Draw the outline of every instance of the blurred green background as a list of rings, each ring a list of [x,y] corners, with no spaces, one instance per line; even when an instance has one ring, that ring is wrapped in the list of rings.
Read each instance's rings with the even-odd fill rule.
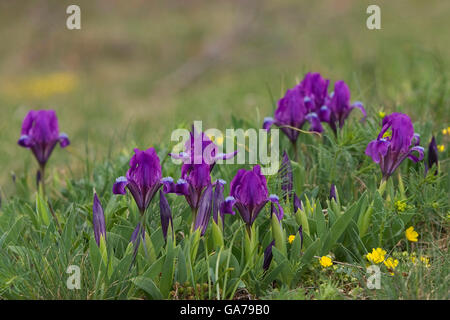
[[[60,1],[2,1],[0,5],[0,188],[7,189],[11,172],[21,175],[27,168],[34,170],[35,165],[30,152],[17,146],[22,119],[29,109],[54,108],[58,113],[61,131],[67,132],[73,143],[67,152],[56,149],[51,160],[54,169],[76,174],[86,159],[100,161],[132,146],[146,148],[162,142],[169,143],[170,132],[180,124],[202,119],[204,127],[226,128],[231,126],[231,115],[243,118],[257,126],[261,125],[263,116],[272,115],[273,107],[271,95],[277,99],[308,71],[320,72],[332,81],[345,80],[352,90],[352,101],[361,100],[372,117],[380,111],[406,111],[416,123],[424,120],[433,121],[433,132],[439,132],[449,124],[449,105],[450,1],[396,0],[322,0],[318,1],[296,0],[242,0],[238,1],[176,0],[152,1],[136,0]],[[371,3],[381,6],[382,29],[371,31],[366,28],[366,9]],[[81,30],[66,29],[66,6],[77,3],[81,8]]]

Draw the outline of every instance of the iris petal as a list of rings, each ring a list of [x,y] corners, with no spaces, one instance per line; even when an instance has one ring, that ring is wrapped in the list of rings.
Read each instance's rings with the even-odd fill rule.
[[[113,194],[119,195],[117,194],[125,195],[126,193],[125,187],[128,185],[128,180],[124,177],[122,176],[118,178],[117,177],[116,181],[113,186]]]

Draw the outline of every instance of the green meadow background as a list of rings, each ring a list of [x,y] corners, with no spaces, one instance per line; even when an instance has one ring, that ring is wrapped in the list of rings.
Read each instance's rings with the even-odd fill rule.
[[[21,175],[28,170],[36,168],[30,152],[17,146],[22,120],[29,109],[54,108],[58,113],[61,131],[68,133],[73,144],[66,151],[56,150],[51,159],[53,169],[76,176],[86,162],[100,162],[134,146],[145,148],[164,142],[168,144],[171,130],[196,120],[203,120],[204,127],[230,128],[232,116],[245,119],[256,127],[260,126],[263,118],[273,114],[273,102],[308,71],[320,72],[333,81],[344,79],[351,87],[352,99],[363,102],[370,116],[374,117],[379,111],[408,113],[415,124],[425,121],[433,123],[431,130],[448,153],[448,139],[439,132],[449,125],[450,2],[439,0],[323,0],[317,1],[295,0],[243,0],[239,1],[175,0],[153,1],[136,0],[66,1],[2,1],[0,9],[0,193],[9,194],[11,174]],[[371,3],[381,6],[382,29],[373,31],[366,29],[366,9]],[[66,29],[66,6],[77,3],[81,8],[81,30]]]

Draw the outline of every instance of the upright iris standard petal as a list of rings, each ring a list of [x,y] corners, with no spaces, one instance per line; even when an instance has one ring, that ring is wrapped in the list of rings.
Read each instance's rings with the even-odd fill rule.
[[[98,246],[100,246],[100,240],[102,236],[106,241],[106,228],[104,212],[100,201],[96,193],[94,193],[93,210],[93,224],[94,234],[95,240]]]
[[[437,175],[438,173],[438,151],[436,141],[434,136],[433,136],[428,147],[427,169],[427,170],[432,168],[434,164],[436,170],[434,174]]]
[[[335,84],[334,91],[330,99],[329,103],[329,107],[331,111],[330,122],[333,122],[333,126],[330,127],[335,128],[338,124],[341,129],[343,126],[345,121],[348,117],[352,110],[356,108],[360,110],[363,114],[363,121],[366,117],[366,112],[361,102],[357,102],[352,105],[350,103],[350,91],[348,85],[343,81],[337,81]]]
[[[413,125],[410,119],[406,114],[398,113],[394,113],[384,117],[382,123],[382,128],[376,140],[371,141],[366,148],[365,154],[371,157],[374,162],[379,164],[383,175],[383,178],[386,179],[393,174],[396,169],[407,157],[416,162],[421,161],[424,155],[422,147],[418,146],[419,140],[418,135],[414,133]]]
[[[42,168],[45,166],[55,146],[59,142],[61,147],[63,148],[71,144],[66,133],[59,133],[58,119],[54,110],[30,110],[23,120],[21,135],[17,143],[21,146],[30,149]]]
[[[135,148],[134,151],[135,153],[130,160],[130,167],[125,177],[121,177],[117,178],[113,186],[113,194],[126,194],[126,189],[128,189],[132,195],[142,215],[148,207],[151,201],[156,193],[162,185],[161,178],[161,167],[159,158],[154,149],[150,148],[144,151]]]
[[[269,269],[272,258],[273,260],[272,248],[275,244],[275,240],[274,240],[265,248],[264,253],[263,266],[263,270],[266,271]]]
[[[183,166],[182,171],[186,171],[190,170],[190,165],[197,164],[207,164],[211,172],[216,162],[216,161],[229,159],[233,157],[237,154],[237,151],[230,153],[219,153],[219,147],[211,141],[211,140],[205,133],[201,132],[197,132],[193,125],[190,133],[190,137],[188,141],[186,141],[185,147],[185,151],[178,154],[169,154],[172,158],[177,159],[181,159],[183,162]]]
[[[167,240],[167,234],[169,226],[170,225],[172,229],[172,236],[173,234],[173,225],[172,214],[171,209],[167,200],[162,190],[159,191],[160,199],[160,211],[161,223],[163,235],[165,240]]]
[[[302,80],[302,85],[305,95],[313,101],[316,108],[323,106],[326,102],[328,95],[328,88],[330,80],[322,77],[320,73],[307,73],[303,81]]]

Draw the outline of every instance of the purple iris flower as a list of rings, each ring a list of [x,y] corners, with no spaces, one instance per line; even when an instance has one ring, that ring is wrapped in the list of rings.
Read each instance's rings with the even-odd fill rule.
[[[306,122],[311,122],[310,131],[322,132],[323,130],[318,113],[319,107],[326,99],[329,80],[325,80],[317,73],[314,74],[308,73],[302,81],[292,89],[288,89],[284,97],[278,101],[278,106],[274,114],[274,118],[268,117],[264,119],[263,129],[269,130],[272,125],[279,127],[292,143],[296,143],[299,133],[297,129],[301,129]]]
[[[42,170],[44,168],[56,144],[59,143],[62,148],[64,148],[70,144],[67,134],[59,132],[58,120],[54,110],[30,110],[23,121],[20,140],[18,140],[18,144],[23,147],[31,149]]]
[[[293,201],[294,213],[296,213],[299,209],[302,210],[303,210],[302,205],[302,203],[298,197],[296,193],[294,193]]]
[[[225,201],[224,194],[224,186],[227,182],[221,179],[218,179],[215,183],[214,193],[213,198],[213,218],[216,224],[219,224],[219,213],[221,218],[222,224],[223,229],[225,225],[225,213],[220,210],[220,209]],[[234,215],[234,211],[233,211],[230,213]]]
[[[427,163],[425,167],[425,173],[435,165],[435,171],[434,175],[438,175],[438,151],[436,141],[434,136],[433,136],[430,143],[428,147],[428,152]]]
[[[264,272],[265,272],[269,269],[271,261],[272,261],[273,257],[272,248],[275,244],[275,240],[274,240],[265,248],[264,252],[263,267]]]
[[[274,195],[272,195],[268,198],[272,201],[271,206],[271,215],[274,214],[275,214],[278,220],[281,221],[284,215],[284,212],[282,208],[279,204],[279,200],[278,196]]]
[[[398,113],[392,113],[392,114],[384,117],[382,123],[382,128],[376,140],[371,141],[366,148],[365,154],[371,157],[374,162],[379,163],[383,176],[384,181],[395,172],[396,168],[408,157],[415,162],[422,161],[424,154],[424,149],[418,145],[419,143],[419,135],[414,133],[414,129],[411,120],[406,114]],[[418,152],[419,158],[413,154],[414,151]]]
[[[334,87],[334,91],[330,95],[327,102],[323,105],[319,111],[321,121],[328,122],[333,131],[336,133],[337,127],[342,128],[346,120],[350,114],[353,109],[357,108],[363,113],[363,117],[361,121],[364,121],[367,115],[362,103],[360,102],[356,102],[353,104],[350,103],[351,94],[348,85],[343,81],[337,81]]]
[[[302,87],[304,91],[305,96],[306,96],[312,100],[312,104],[309,111],[317,111],[320,107],[324,105],[328,97],[328,88],[330,80],[322,78],[321,73],[308,73],[304,78]]]
[[[333,200],[337,201],[336,190],[335,184],[331,184],[330,191],[329,199],[332,200],[330,199],[335,199]]]
[[[304,241],[303,236],[303,229],[301,224],[298,230],[300,236],[301,242],[301,249],[303,246],[303,239]]]
[[[154,149],[150,148],[144,151],[135,148],[134,151],[135,153],[130,160],[130,167],[125,177],[121,177],[117,178],[113,186],[113,193],[124,195],[126,194],[126,188],[130,191],[138,207],[141,214],[144,214],[154,196],[162,184],[161,181],[161,167],[159,158]]]
[[[180,179],[175,183],[172,177],[166,177],[162,179],[164,186],[164,193],[175,193],[178,195],[184,195],[189,205],[193,211],[197,211],[199,204],[200,198],[202,193],[211,183],[210,169],[208,164],[202,163],[204,164],[193,164],[186,168],[189,170],[183,171],[182,169],[182,175]]]
[[[229,159],[233,157],[237,154],[237,151],[227,154],[219,153],[219,147],[211,141],[205,133],[201,132],[200,133],[195,130],[194,126],[192,126],[189,140],[185,144],[185,151],[178,154],[169,154],[172,158],[177,159],[183,160],[182,173],[192,170],[191,166],[195,164],[208,164],[211,172],[216,162],[216,161]]]
[[[100,240],[102,236],[106,241],[106,228],[104,212],[100,201],[96,193],[94,193],[93,210],[93,225],[95,240],[98,246],[100,246]]]
[[[267,182],[265,177],[261,173],[261,169],[259,165],[257,165],[251,170],[240,169],[231,182],[230,187],[230,195],[232,196],[226,198],[221,207],[221,211],[225,213],[232,213],[233,207],[234,205],[236,207],[247,226],[247,230],[250,230],[253,223],[262,209],[269,201],[275,204],[277,209],[277,217],[281,220],[283,216],[283,210],[279,203],[277,195],[268,196]]]
[[[221,187],[223,196],[223,187],[215,183],[214,200],[213,196],[211,178],[211,172],[217,161],[229,159],[236,155],[238,151],[226,154],[219,152],[219,147],[211,141],[207,135],[202,132],[197,132],[193,126],[189,138],[185,145],[185,151],[179,154],[168,154],[173,158],[182,160],[183,164],[181,168],[181,178],[175,183],[173,177],[166,177],[162,179],[165,193],[174,193],[178,195],[184,195],[193,213],[193,225],[196,230],[201,224],[202,228],[202,235],[205,231],[210,217],[205,214],[209,206],[208,212],[211,213],[211,209],[216,212],[214,208],[219,200],[220,190],[216,190]]]

